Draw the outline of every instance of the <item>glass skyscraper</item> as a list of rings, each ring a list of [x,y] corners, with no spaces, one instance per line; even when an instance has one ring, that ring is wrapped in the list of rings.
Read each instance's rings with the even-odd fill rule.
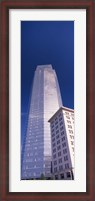
[[[53,114],[62,106],[62,102],[60,92],[59,86],[55,70],[53,69],[51,65],[39,65],[41,66],[37,66],[34,77],[33,85],[30,104],[30,108],[28,118],[28,122],[26,134],[23,146],[22,152],[21,173],[21,179],[30,179],[35,178],[39,179],[40,178],[42,174],[47,178],[51,176],[51,137],[50,126],[48,121]]]

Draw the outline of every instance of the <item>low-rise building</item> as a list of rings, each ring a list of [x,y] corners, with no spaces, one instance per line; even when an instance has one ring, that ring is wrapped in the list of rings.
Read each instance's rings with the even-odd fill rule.
[[[65,107],[61,107],[49,120],[51,129],[51,136],[52,154],[52,170],[53,178],[55,179],[59,179],[70,180],[74,179],[74,110]]]

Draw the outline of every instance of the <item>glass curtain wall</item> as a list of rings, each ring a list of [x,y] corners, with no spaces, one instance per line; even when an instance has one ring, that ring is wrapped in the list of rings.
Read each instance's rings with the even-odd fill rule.
[[[56,74],[51,65],[44,65],[42,66],[37,66],[34,77],[33,87],[31,97],[29,114],[28,119],[27,129],[22,151],[22,158],[21,175],[21,179],[31,179],[36,178],[40,179],[42,174],[46,177],[50,177],[51,175],[51,139],[50,126],[48,122],[48,121],[53,114],[58,110],[61,105],[62,107],[62,103],[59,86]]]

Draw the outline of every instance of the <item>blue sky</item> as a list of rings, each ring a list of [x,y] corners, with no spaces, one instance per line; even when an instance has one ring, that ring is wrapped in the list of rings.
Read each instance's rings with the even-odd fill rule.
[[[21,24],[21,130],[22,142],[24,137],[27,124],[28,113],[30,100],[30,96],[32,88],[34,73],[35,70],[38,64],[39,65],[51,64],[55,70],[58,78],[63,104],[66,107],[74,108],[74,22],[72,21],[22,21]]]

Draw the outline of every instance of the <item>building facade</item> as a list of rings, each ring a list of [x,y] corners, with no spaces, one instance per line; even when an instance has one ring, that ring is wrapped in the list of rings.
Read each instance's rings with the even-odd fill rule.
[[[60,92],[59,86],[55,70],[53,69],[51,65],[45,65],[41,66],[37,66],[34,77],[33,85],[30,104],[30,108],[28,118],[28,122],[26,134],[22,150],[21,165],[21,179],[32,179],[34,178],[38,179],[40,178],[42,174],[47,178],[51,177],[51,138],[50,125],[48,121],[53,114],[62,106],[62,102]]]
[[[51,129],[51,135],[52,153],[52,170],[53,178],[56,179],[61,179],[70,180],[74,179],[74,110],[65,107],[61,107],[49,120]]]

